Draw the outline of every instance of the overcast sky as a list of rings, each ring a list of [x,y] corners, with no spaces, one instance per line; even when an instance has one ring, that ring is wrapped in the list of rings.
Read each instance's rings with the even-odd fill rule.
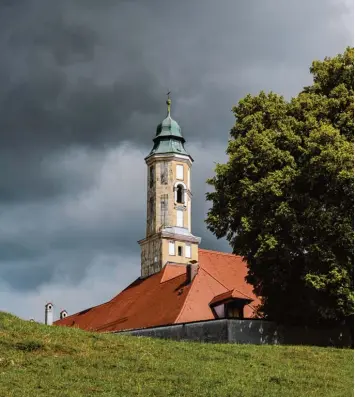
[[[309,70],[312,60],[336,55],[353,43],[353,0],[273,0],[263,1],[209,0],[176,1],[170,0],[2,0],[0,6],[0,308],[24,318],[44,321],[44,303],[53,301],[57,317],[62,307],[72,313],[110,299],[140,275],[140,248],[137,242],[145,233],[146,168],[144,158],[151,148],[156,126],[166,115],[166,90],[172,90],[172,114],[182,127],[188,149],[195,161],[192,170],[192,232],[202,238],[202,248],[230,251],[227,243],[217,239],[206,230],[204,219],[210,204],[204,200],[208,187],[204,181],[213,174],[214,162],[224,161],[229,131],[234,124],[231,107],[248,93],[257,94],[260,90],[273,91],[290,98],[311,82]]]

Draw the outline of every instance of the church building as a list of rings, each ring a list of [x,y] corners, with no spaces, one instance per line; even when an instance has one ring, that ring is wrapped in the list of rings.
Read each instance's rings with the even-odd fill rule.
[[[62,316],[54,325],[78,327],[87,330],[105,332],[137,329],[223,318],[252,318],[257,316],[257,308],[260,303],[259,299],[254,295],[252,286],[246,283],[245,278],[247,271],[246,264],[241,256],[198,248],[202,239],[192,234],[191,215],[191,171],[193,160],[185,148],[185,141],[178,123],[172,119],[170,112],[171,100],[167,99],[167,116],[157,127],[153,148],[145,160],[147,167],[147,216],[145,237],[138,242],[141,248],[141,274],[135,281],[111,300],[102,304],[72,315]]]

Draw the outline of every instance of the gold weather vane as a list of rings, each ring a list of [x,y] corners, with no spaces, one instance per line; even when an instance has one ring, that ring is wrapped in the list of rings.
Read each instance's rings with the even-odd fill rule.
[[[170,116],[171,105],[171,101],[170,96],[171,91],[167,91],[169,92],[166,94],[168,97],[167,102],[166,100],[167,108],[168,116]]]

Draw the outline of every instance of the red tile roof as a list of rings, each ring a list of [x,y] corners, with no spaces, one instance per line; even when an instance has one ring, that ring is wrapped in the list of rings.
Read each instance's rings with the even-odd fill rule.
[[[253,294],[252,286],[246,283],[245,278],[247,271],[246,264],[240,256],[213,251],[199,249],[199,268],[196,276],[190,284],[186,285],[186,266],[177,264],[167,264],[160,272],[142,280],[138,279],[111,300],[101,305],[88,309],[55,322],[54,325],[73,326],[88,330],[103,331],[114,331],[204,320],[213,319],[214,315],[209,305],[216,296],[233,291],[238,295],[253,299],[253,302],[246,306],[244,310],[244,316],[248,318],[255,317],[255,309],[260,303],[259,299]]]
[[[186,273],[186,266],[184,265],[173,264],[169,264],[163,268],[160,282],[162,283],[170,280],[178,276],[182,275]]]

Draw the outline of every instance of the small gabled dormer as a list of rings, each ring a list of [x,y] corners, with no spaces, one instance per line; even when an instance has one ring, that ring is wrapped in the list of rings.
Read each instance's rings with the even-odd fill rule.
[[[244,319],[244,307],[249,304],[254,300],[234,289],[215,296],[209,304],[210,307],[216,319],[217,318],[231,318]]]

